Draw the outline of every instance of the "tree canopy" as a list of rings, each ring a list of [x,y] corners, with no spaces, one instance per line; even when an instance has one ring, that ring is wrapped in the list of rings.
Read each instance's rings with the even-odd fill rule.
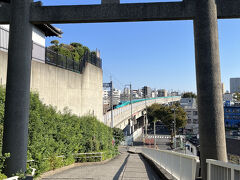
[[[197,95],[195,93],[191,92],[187,92],[183,94],[182,97],[183,98],[197,98]]]
[[[180,105],[176,104],[171,106],[167,106],[159,104],[154,104],[148,107],[147,108],[147,112],[149,123],[160,121],[165,125],[171,130],[174,119],[174,110],[175,108],[176,126],[177,129],[185,127],[187,120],[187,115],[183,108]]]
[[[58,40],[54,40],[50,42],[52,45],[48,47],[53,51],[65,56],[74,60],[77,62],[79,62],[82,58],[84,54],[84,53],[88,52],[94,54],[96,53],[93,50],[92,53],[88,47],[76,42],[73,42],[69,44],[67,44],[61,43],[60,45]]]

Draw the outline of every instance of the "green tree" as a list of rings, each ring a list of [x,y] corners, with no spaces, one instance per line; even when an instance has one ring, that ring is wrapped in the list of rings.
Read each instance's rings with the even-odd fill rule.
[[[155,121],[160,121],[165,125],[171,130],[173,121],[174,119],[174,109],[175,109],[176,127],[178,129],[184,127],[185,127],[187,121],[187,117],[186,113],[183,108],[179,105],[178,104],[170,106],[167,106],[159,104],[153,104],[147,108],[148,119],[150,123]]]
[[[94,55],[97,54],[93,51],[91,52],[89,48],[87,46],[83,46],[82,44],[75,42],[68,44],[61,43],[60,45],[58,40],[54,40],[50,42],[52,45],[48,48],[51,49],[53,51],[65,56],[69,58],[69,59],[73,59],[76,62],[80,62],[86,52],[87,53],[90,55],[90,53]]]
[[[183,94],[182,97],[183,98],[197,98],[197,95],[195,93],[191,92],[187,92]]]
[[[123,130],[122,130],[118,128],[113,128],[113,136],[115,140],[115,144],[118,146],[124,139],[124,135]]]
[[[50,42],[52,43],[50,44],[54,44],[52,45],[58,46],[59,45],[59,41],[58,40],[54,40]]]

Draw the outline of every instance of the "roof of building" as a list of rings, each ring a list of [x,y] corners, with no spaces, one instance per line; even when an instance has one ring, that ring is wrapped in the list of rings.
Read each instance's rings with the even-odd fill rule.
[[[50,24],[39,24],[35,25],[37,27],[44,33],[46,37],[53,36],[62,37],[63,31],[62,33],[61,29],[55,27]]]

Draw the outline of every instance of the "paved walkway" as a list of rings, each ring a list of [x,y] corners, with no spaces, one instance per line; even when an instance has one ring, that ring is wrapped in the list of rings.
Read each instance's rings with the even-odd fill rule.
[[[147,179],[154,180],[160,180],[160,179],[156,174],[140,155],[136,154],[130,154],[125,150],[121,149],[121,155],[119,156],[115,159],[105,164],[100,165],[94,165],[75,167],[70,169],[51,176],[42,179],[45,180],[100,180],[149,180]]]

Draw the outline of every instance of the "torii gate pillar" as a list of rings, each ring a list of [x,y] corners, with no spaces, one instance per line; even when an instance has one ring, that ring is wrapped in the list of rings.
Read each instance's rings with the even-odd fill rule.
[[[10,158],[7,158],[6,163],[6,169],[5,167],[4,172],[7,176],[11,176],[19,172],[25,172],[26,170],[27,153],[28,135],[29,104],[31,66],[32,40],[32,25],[30,22],[30,7],[33,0],[11,0],[10,34],[9,41],[8,64],[7,79],[6,92],[5,115],[4,123],[3,146],[3,153],[10,153]]]
[[[198,105],[199,119],[200,141],[200,151],[202,174],[203,180],[207,180],[207,168],[206,159],[214,159],[223,161],[227,161],[226,146],[223,105],[221,87],[221,78],[220,67],[219,48],[218,33],[217,14],[217,10],[215,0],[196,0],[195,16],[194,21],[195,52],[196,66]]]

